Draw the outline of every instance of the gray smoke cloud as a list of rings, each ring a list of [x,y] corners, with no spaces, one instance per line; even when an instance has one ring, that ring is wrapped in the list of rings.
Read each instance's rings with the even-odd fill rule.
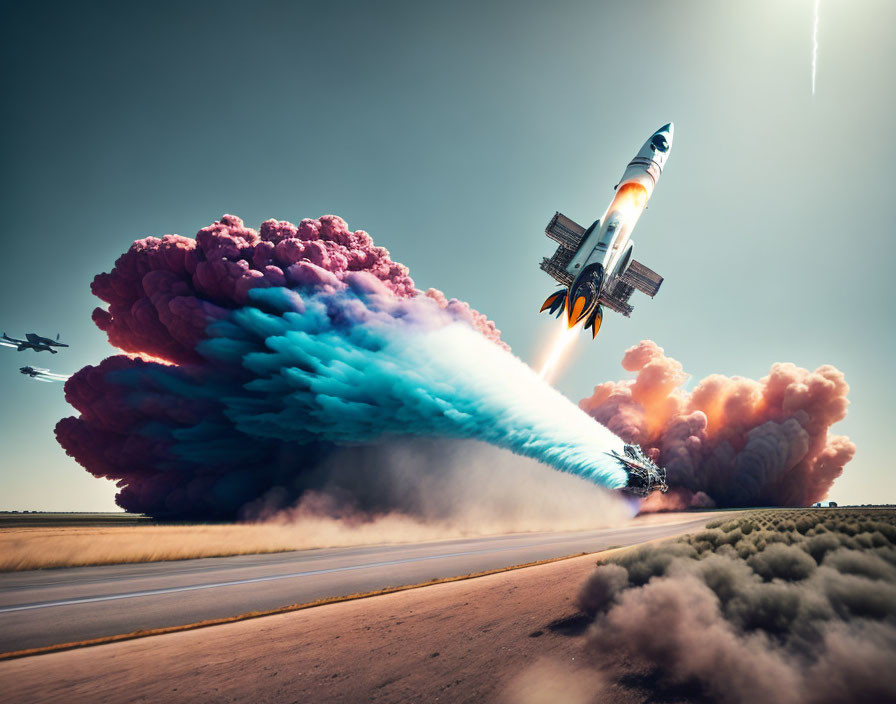
[[[665,685],[695,687],[698,695],[730,704],[764,701],[786,704],[822,704],[896,701],[896,511],[820,513],[775,512],[762,513],[762,527],[755,519],[729,521],[676,543],[645,547],[599,567],[582,588],[579,606],[595,619],[589,634],[590,650],[606,659],[606,667],[618,667],[618,650],[656,672]]]
[[[338,520],[346,525],[360,527],[402,516],[409,531],[418,529],[430,537],[549,530],[576,530],[616,525],[630,519],[634,511],[630,502],[580,477],[555,471],[546,465],[482,442],[444,438],[398,438],[376,444],[340,448],[302,479],[305,490],[300,501],[294,504],[295,486],[277,486],[243,509],[242,519],[293,523],[322,518]]]

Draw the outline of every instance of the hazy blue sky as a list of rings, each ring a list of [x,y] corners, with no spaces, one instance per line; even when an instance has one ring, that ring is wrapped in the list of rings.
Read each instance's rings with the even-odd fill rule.
[[[268,217],[293,220],[336,212],[410,267],[418,288],[437,287],[489,314],[520,358],[536,360],[554,328],[537,310],[554,283],[536,265],[553,250],[542,229],[556,209],[586,224],[603,212],[624,166],[654,129],[674,119],[675,144],[665,174],[634,234],[636,257],[667,278],[656,300],[639,297],[631,320],[608,314],[597,344],[578,343],[575,360],[556,382],[576,402],[598,383],[626,375],[618,364],[626,347],[653,338],[697,380],[712,372],[759,378],[778,360],[813,368],[828,362],[843,370],[852,389],[850,416],[834,430],[851,436],[859,450],[830,496],[844,502],[896,502],[896,473],[887,453],[893,431],[894,268],[894,90],[896,2],[821,0],[817,95],[810,95],[812,0],[690,1],[686,2],[181,2],[109,3],[3,2],[0,16],[3,242],[0,326],[9,333],[60,333],[73,347],[53,356],[0,349],[0,392],[2,399],[0,509],[113,509],[114,486],[92,477],[66,457],[53,438],[54,422],[71,412],[58,385],[35,383],[16,372],[24,362],[70,373],[113,352],[89,318],[96,303],[88,284],[139,236],[173,233],[189,235],[228,212],[256,227]]]

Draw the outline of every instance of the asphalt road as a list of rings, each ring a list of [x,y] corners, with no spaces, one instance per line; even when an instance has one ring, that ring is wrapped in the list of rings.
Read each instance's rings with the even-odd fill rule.
[[[698,519],[673,524],[643,525],[564,533],[531,533],[409,544],[308,550],[282,553],[135,564],[37,570],[0,574],[0,653],[192,623],[278,607],[467,574],[580,553],[588,553],[691,532],[717,516],[708,514]]]

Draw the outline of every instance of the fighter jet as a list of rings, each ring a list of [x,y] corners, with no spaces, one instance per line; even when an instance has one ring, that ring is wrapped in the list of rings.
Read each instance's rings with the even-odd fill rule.
[[[24,366],[19,369],[21,374],[25,375],[40,381],[49,382],[64,381],[68,379],[70,375],[57,374],[42,368],[36,368],[29,366]]]
[[[673,136],[673,124],[669,123],[652,134],[628,165],[615,188],[615,197],[603,216],[586,229],[557,211],[549,223],[544,233],[560,245],[554,255],[541,263],[541,268],[565,287],[548,297],[541,309],[560,316],[565,310],[570,329],[583,320],[585,329],[591,328],[593,339],[601,326],[604,306],[628,317],[634,308],[628,302],[635,288],[653,298],[659,289],[664,278],[632,258],[633,243],[631,233],[654,190],[670,153]]]
[[[34,333],[28,333],[25,340],[18,339],[10,337],[4,332],[0,338],[0,345],[8,347],[13,347],[20,351],[24,351],[30,349],[38,352],[43,351],[48,351],[53,354],[58,353],[53,347],[68,347],[69,345],[60,342],[60,335],[57,335],[56,340],[40,336]]]

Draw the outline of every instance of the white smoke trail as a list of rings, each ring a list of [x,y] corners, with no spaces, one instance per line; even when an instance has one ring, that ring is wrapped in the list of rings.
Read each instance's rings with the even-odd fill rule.
[[[539,372],[539,377],[550,383],[559,369],[560,364],[582,331],[582,324],[578,324],[572,328],[562,325],[558,326],[558,330],[552,342],[544,362]]]
[[[33,379],[44,382],[63,382],[68,380],[71,375],[61,374],[50,372],[48,369],[37,368],[32,370],[37,373],[33,375],[28,375]]]
[[[816,81],[818,50],[818,37],[819,15],[819,10],[820,0],[815,0],[814,5],[813,41],[812,61],[811,80],[811,88],[812,94],[814,97],[816,90]]]

